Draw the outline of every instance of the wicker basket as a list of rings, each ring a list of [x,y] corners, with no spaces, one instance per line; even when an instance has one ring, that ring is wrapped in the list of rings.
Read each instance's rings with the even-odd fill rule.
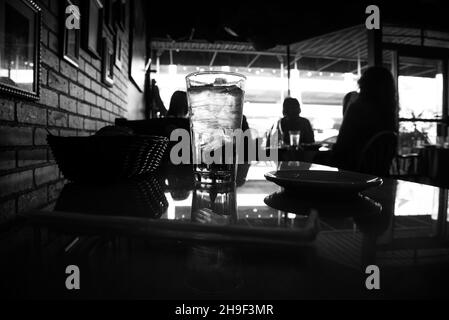
[[[78,137],[61,137],[48,135],[47,140],[56,161],[61,171],[66,179],[76,182],[81,181],[113,181],[131,178],[154,172],[158,169],[168,145],[168,139],[163,137],[155,136],[134,135],[124,136],[100,136]]]

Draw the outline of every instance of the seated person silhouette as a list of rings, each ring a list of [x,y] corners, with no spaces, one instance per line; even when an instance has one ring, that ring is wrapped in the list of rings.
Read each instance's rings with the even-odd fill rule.
[[[389,71],[382,67],[372,67],[367,69],[358,82],[360,89],[359,97],[350,106],[346,111],[339,133],[336,143],[333,148],[332,163],[339,168],[349,170],[357,170],[362,157],[362,151],[372,137],[383,131],[398,132],[396,93],[395,84],[393,77]]]
[[[309,120],[300,116],[301,110],[300,105],[297,99],[288,97],[284,100],[283,107],[283,113],[284,117],[280,121],[280,126],[282,131],[284,143],[286,144],[290,144],[290,140],[289,131],[301,131],[300,143],[314,143],[314,133],[311,125]]]
[[[177,91],[172,95],[171,99],[168,112],[167,111],[166,117],[179,118],[187,118],[188,116],[188,108],[187,97],[186,92],[181,91]]]
[[[358,94],[356,91],[352,91],[348,93],[344,96],[342,107],[343,107],[342,113],[343,111],[343,116],[345,115],[350,105],[354,103],[357,99],[358,98]]]

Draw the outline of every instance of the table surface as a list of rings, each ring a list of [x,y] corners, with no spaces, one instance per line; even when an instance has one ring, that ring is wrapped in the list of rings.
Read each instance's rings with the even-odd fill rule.
[[[270,171],[295,169],[336,171],[338,169],[302,162],[255,162],[239,167],[237,190],[213,190],[214,197],[221,205],[204,209],[199,203],[210,200],[211,192],[194,186],[190,166],[170,167],[157,177],[149,177],[131,182],[109,185],[88,185],[66,184],[53,211],[29,212],[26,217],[36,231],[29,241],[35,246],[38,241],[46,260],[41,279],[51,276],[53,268],[65,260],[54,253],[54,242],[65,245],[71,238],[46,234],[45,239],[37,238],[36,233],[41,236],[42,230],[56,230],[58,234],[77,236],[76,244],[67,250],[73,257],[88,265],[94,280],[82,297],[183,298],[187,297],[210,298],[366,298],[440,297],[449,284],[449,276],[440,270],[449,265],[449,247],[447,227],[448,190],[399,180],[385,179],[382,186],[365,191],[356,197],[340,199],[329,196],[292,194],[286,193],[278,186],[265,180],[264,174]],[[374,264],[382,271],[382,290],[370,291],[365,288],[365,267]],[[62,294],[58,285],[47,286],[46,296]],[[38,291],[32,291],[29,295],[43,295]],[[113,267],[104,269],[105,260]],[[110,277],[115,277],[114,284],[111,288]],[[111,249],[110,238],[116,239]],[[108,257],[112,249],[114,258]],[[26,285],[36,288],[35,283]]]

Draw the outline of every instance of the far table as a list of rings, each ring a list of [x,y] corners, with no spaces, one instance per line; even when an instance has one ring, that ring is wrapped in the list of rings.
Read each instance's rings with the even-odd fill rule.
[[[292,147],[288,146],[280,148],[278,148],[278,157],[279,161],[300,161],[318,163],[329,163],[326,160],[330,159],[331,155],[332,149],[326,146],[312,145],[302,145],[299,147]]]
[[[445,148],[441,146],[433,145],[428,145],[423,148],[419,148],[419,160],[418,171],[420,175],[430,178],[431,182],[436,184],[442,187],[449,187],[449,148]]]

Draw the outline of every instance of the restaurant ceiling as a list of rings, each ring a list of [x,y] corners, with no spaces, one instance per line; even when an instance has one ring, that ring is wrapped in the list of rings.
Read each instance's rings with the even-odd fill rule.
[[[245,42],[250,44],[257,50],[265,50],[281,45],[290,44],[352,26],[364,24],[366,17],[365,10],[367,6],[374,3],[378,4],[381,10],[381,18],[384,23],[392,23],[407,26],[430,28],[440,30],[449,30],[445,1],[439,0],[379,1],[294,1],[276,0],[278,1],[228,1],[224,2],[186,1],[173,3],[169,1],[152,2],[146,0],[149,31],[150,38],[160,38],[176,41],[196,40],[200,39],[209,42]]]
[[[172,64],[198,66],[222,66],[254,68],[268,68],[279,69],[281,61],[286,65],[286,46],[280,45],[264,51],[258,51],[249,43],[228,42],[218,41],[211,43],[203,40],[179,41],[169,41],[165,39],[151,39],[152,58],[159,57],[162,65]],[[364,25],[357,25],[290,44],[291,67],[297,66],[301,70],[347,73],[358,73],[359,63],[362,72],[367,66],[367,45],[366,30]],[[423,29],[400,27],[386,24],[383,29],[383,41],[389,43],[434,46],[438,47],[449,48],[449,33]],[[410,75],[431,76],[435,75],[435,67],[421,62],[408,60],[403,63],[408,66],[402,70],[402,75]],[[384,51],[383,59],[386,67],[391,59],[390,51]]]

